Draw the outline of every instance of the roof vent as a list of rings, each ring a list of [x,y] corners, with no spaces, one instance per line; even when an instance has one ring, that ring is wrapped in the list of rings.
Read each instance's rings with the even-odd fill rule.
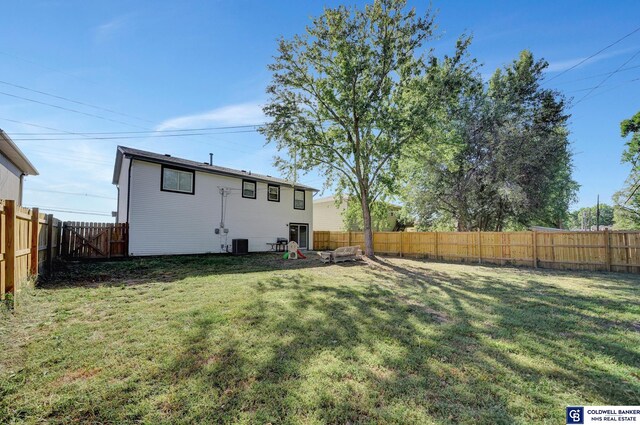
[[[241,172],[246,173],[248,172],[245,170],[241,170]]]
[[[168,157],[172,157],[171,156],[170,154],[164,154],[164,156]]]

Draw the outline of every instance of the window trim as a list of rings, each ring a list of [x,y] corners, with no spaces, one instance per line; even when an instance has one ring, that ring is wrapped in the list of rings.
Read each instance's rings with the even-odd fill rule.
[[[296,210],[305,210],[306,208],[306,191],[303,189],[294,189],[293,204],[293,208]],[[297,208],[296,205],[296,192],[302,192],[303,194],[303,207],[301,208]]]
[[[160,190],[166,192],[193,195],[195,194],[195,170],[184,168],[166,165],[162,164],[161,169]],[[165,169],[169,169],[177,171],[184,172],[192,174],[192,187],[190,192],[170,189],[164,189],[164,175]]]
[[[281,192],[280,185],[273,184],[269,183],[267,186],[267,200],[270,202],[280,202],[281,196]],[[277,188],[277,198],[276,200],[270,199],[270,189],[272,188]]]
[[[257,181],[248,179],[242,179],[242,183],[241,192],[243,198],[250,199],[256,199],[257,197]],[[245,182],[252,183],[254,184],[254,194],[251,198],[251,196],[245,196],[244,189]]]

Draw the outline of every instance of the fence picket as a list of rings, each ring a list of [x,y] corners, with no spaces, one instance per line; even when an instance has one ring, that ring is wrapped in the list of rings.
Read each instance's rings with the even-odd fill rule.
[[[374,232],[374,251],[379,254],[420,257],[448,260],[466,261],[557,269],[573,269],[599,271],[611,271],[635,273],[640,272],[640,231],[550,232],[526,232]],[[358,241],[362,248],[363,232],[314,231],[314,250],[332,250],[350,240],[353,245]]]

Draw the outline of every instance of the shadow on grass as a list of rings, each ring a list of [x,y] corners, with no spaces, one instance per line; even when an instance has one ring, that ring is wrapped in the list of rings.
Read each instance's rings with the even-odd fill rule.
[[[221,275],[254,273],[268,271],[305,269],[329,266],[319,261],[315,252],[308,252],[308,259],[292,260],[284,260],[281,253],[256,253],[240,256],[224,254],[213,254],[174,256],[136,257],[113,261],[60,261],[55,276],[41,282],[40,286],[50,289],[63,288],[69,286],[77,286],[90,288],[102,285],[130,285],[179,281],[191,277],[217,276]],[[358,266],[356,263],[341,263],[342,267]]]
[[[208,411],[198,411],[185,406],[175,414],[190,421],[230,422],[244,420],[263,422],[286,422],[304,417],[330,423],[431,421],[477,423],[512,423],[529,416],[536,421],[562,419],[564,403],[558,400],[556,392],[580,394],[577,404],[603,400],[612,405],[634,404],[640,396],[639,378],[612,371],[611,364],[620,364],[638,372],[639,353],[618,342],[608,332],[627,330],[625,323],[613,322],[600,314],[598,297],[567,293],[555,286],[529,279],[524,286],[464,273],[453,278],[445,273],[399,267],[382,259],[383,270],[370,269],[360,285],[329,286],[316,283],[303,273],[290,278],[272,277],[258,282],[258,296],[242,316],[264,356],[247,356],[246,342],[234,338],[235,328],[221,346],[202,350],[187,337],[184,350],[164,374],[186,373],[198,382],[197,386],[217,395]],[[622,312],[629,309],[628,303],[608,300],[605,309]],[[282,297],[294,297],[285,307],[276,301]],[[441,291],[446,297],[429,297],[429,291]],[[395,286],[407,289],[401,294],[391,289]],[[494,318],[491,326],[484,326],[488,316]],[[520,399],[530,400],[523,406]]]

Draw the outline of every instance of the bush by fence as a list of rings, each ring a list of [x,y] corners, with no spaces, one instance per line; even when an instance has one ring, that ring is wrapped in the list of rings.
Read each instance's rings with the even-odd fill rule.
[[[29,209],[18,206],[11,200],[0,200],[0,299],[4,299],[6,293],[18,292],[22,284],[31,278],[36,279],[38,275],[52,273],[53,259],[60,255],[60,231],[63,223],[51,215],[40,214],[37,208]]]
[[[449,261],[463,261],[481,263],[508,264],[555,269],[564,269],[640,273],[640,232],[610,231],[606,230],[598,232],[538,232],[534,231],[518,232],[374,232],[374,253],[428,258]],[[341,246],[359,245],[364,250],[363,232],[344,232],[314,231],[314,250],[334,249]]]

